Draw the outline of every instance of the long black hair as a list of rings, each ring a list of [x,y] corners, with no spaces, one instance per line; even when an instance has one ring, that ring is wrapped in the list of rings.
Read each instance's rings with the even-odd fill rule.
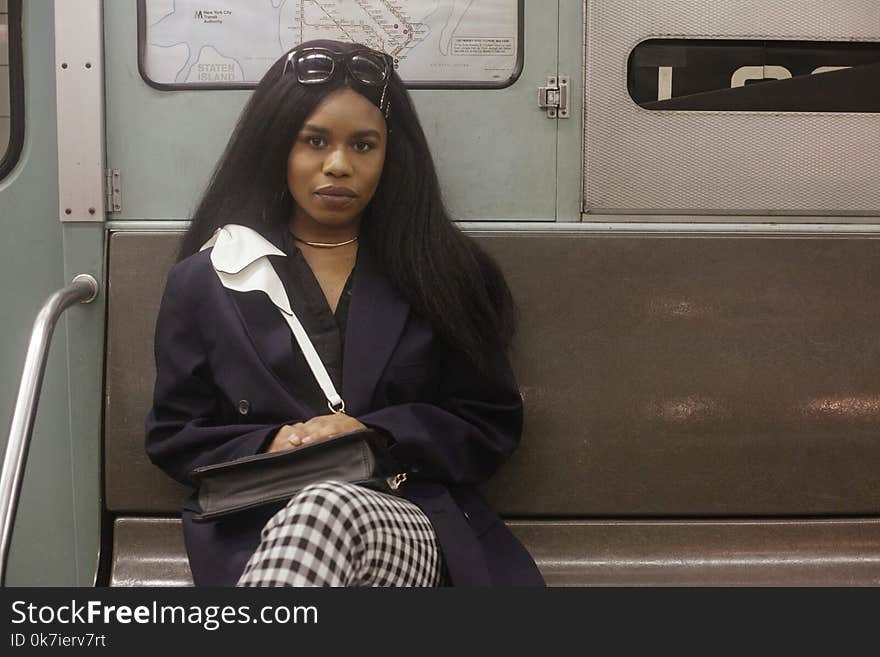
[[[454,224],[443,202],[431,152],[411,99],[397,72],[393,72],[387,90],[391,102],[385,163],[380,182],[360,221],[360,241],[400,295],[409,303],[413,312],[428,321],[441,338],[464,354],[481,369],[488,368],[487,347],[507,350],[516,327],[512,295],[496,262]],[[243,111],[194,214],[179,251],[178,261],[194,254],[219,226],[231,223],[246,225],[260,232],[288,223],[294,203],[287,186],[287,158],[304,122],[326,96],[345,86],[364,94],[359,84],[340,74],[322,85],[300,85],[293,74],[284,74],[286,54],[273,64],[255,89]],[[298,46],[322,46],[345,53],[364,46],[328,40],[314,40]]]

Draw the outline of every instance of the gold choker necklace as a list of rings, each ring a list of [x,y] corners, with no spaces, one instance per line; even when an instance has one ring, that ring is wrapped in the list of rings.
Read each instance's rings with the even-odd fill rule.
[[[324,248],[333,248],[342,246],[350,244],[358,240],[358,235],[353,238],[342,242],[336,243],[311,242],[302,239],[291,233],[292,237],[297,241],[301,242],[305,244],[313,247]]]

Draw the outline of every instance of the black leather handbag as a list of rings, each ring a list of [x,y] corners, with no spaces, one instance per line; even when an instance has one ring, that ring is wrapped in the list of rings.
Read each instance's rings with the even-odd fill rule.
[[[293,449],[244,457],[228,462],[197,468],[191,474],[198,487],[198,501],[203,513],[193,517],[193,521],[209,521],[257,507],[289,499],[304,487],[316,482],[330,480],[349,482],[385,492],[395,492],[406,478],[405,473],[388,475],[394,469],[393,461],[383,456],[385,439],[370,428],[344,434]]]

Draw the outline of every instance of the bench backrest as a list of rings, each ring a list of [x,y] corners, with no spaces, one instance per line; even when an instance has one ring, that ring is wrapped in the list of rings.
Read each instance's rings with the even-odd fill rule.
[[[519,307],[520,327],[512,357],[527,409],[523,445],[484,490],[506,517],[773,516],[876,514],[880,508],[880,486],[875,485],[880,454],[880,307],[873,284],[880,279],[880,239],[635,236],[618,237],[552,230],[520,232],[489,231],[472,233],[502,265]],[[186,491],[149,463],[143,451],[143,422],[151,402],[153,379],[153,330],[166,272],[173,262],[180,232],[118,232],[110,238],[105,447],[107,508],[114,513],[175,513]]]

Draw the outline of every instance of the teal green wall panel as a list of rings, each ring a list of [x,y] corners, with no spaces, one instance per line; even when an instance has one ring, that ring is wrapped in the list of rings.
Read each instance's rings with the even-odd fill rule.
[[[66,318],[68,357],[66,373],[69,393],[68,419],[70,430],[69,456],[71,467],[71,491],[75,522],[74,530],[77,580],[78,585],[93,585],[96,572],[100,540],[102,500],[102,474],[101,465],[105,305],[104,282],[104,225],[100,223],[64,224],[65,282],[71,281],[78,274],[91,274],[102,284],[99,296],[89,304],[80,304],[68,310]],[[143,423],[138,422],[131,430],[143,432]]]

